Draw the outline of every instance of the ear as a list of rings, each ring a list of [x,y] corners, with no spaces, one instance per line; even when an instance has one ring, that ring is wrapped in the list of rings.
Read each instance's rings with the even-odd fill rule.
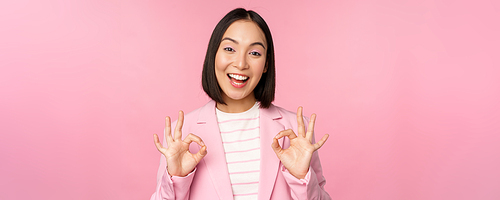
[[[268,63],[266,60],[266,64],[265,67],[263,71],[263,73],[266,73],[268,69]]]

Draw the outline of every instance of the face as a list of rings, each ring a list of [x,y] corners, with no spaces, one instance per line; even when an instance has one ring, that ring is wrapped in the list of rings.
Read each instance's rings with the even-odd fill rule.
[[[262,75],[266,70],[266,53],[267,45],[264,34],[255,22],[248,20],[239,20],[232,23],[228,28],[224,34],[215,58],[215,73],[219,84],[223,92],[222,97],[226,103],[231,100],[251,100],[256,101],[253,92],[259,81]]]

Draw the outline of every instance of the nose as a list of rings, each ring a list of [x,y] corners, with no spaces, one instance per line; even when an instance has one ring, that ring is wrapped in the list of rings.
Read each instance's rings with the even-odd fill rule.
[[[247,57],[245,52],[241,52],[236,55],[233,65],[240,70],[243,70],[248,68]]]

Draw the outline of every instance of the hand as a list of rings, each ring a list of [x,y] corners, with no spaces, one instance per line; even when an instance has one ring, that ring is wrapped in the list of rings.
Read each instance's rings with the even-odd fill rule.
[[[298,130],[298,136],[290,129],[282,131],[273,139],[272,147],[278,157],[286,169],[295,177],[299,179],[304,179],[309,169],[310,163],[312,156],[313,152],[319,149],[326,141],[329,136],[328,134],[324,135],[321,140],[314,144],[312,144],[312,141],[316,117],[315,113],[311,116],[308,127],[307,132],[305,131],[305,127],[302,114],[302,107],[299,107],[297,112]],[[288,149],[284,149],[279,145],[278,140],[279,139],[286,136],[290,139],[290,145]]]
[[[183,177],[187,175],[193,171],[196,166],[207,153],[207,149],[201,138],[193,134],[186,135],[186,139],[182,140],[182,132],[181,132],[183,124],[184,116],[182,111],[179,111],[179,115],[177,123],[174,131],[174,135],[172,138],[171,131],[171,124],[170,119],[167,115],[166,119],[165,136],[167,144],[167,148],[163,147],[159,140],[158,136],[154,133],[154,142],[158,151],[162,153],[166,157],[167,165],[167,169],[168,173],[172,176],[178,176]],[[201,148],[195,155],[189,151],[189,145],[194,142],[201,146]]]

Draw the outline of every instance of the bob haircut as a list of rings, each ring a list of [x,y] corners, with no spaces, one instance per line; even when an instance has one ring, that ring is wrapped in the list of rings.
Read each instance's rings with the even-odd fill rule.
[[[263,73],[259,82],[253,91],[255,96],[256,100],[260,102],[260,108],[269,108],[274,99],[275,93],[275,59],[273,42],[270,30],[267,24],[261,16],[252,10],[246,10],[242,8],[238,8],[231,11],[222,18],[213,30],[208,46],[203,66],[202,77],[202,85],[204,90],[210,98],[219,103],[226,104],[223,100],[221,94],[221,89],[218,83],[215,73],[215,58],[223,36],[229,26],[234,22],[238,20],[249,20],[255,22],[263,32],[265,36],[267,44],[266,61],[266,67],[267,71]]]

